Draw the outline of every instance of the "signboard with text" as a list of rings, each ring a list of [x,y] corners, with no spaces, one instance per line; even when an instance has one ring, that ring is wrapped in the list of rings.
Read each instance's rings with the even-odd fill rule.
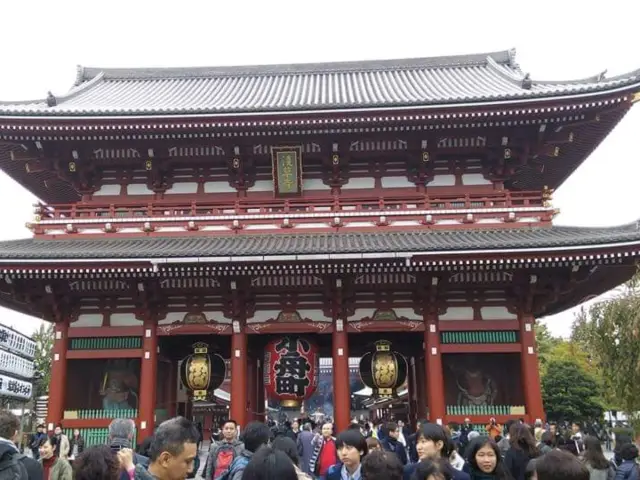
[[[298,146],[285,146],[281,147],[271,147],[273,170],[274,190],[275,196],[296,196],[302,194],[302,147]]]

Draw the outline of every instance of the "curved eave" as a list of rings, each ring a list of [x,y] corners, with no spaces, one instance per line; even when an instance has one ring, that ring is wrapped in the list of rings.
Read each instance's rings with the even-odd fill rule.
[[[65,121],[82,119],[87,121],[106,120],[110,121],[144,119],[235,119],[239,117],[307,117],[316,115],[361,114],[371,115],[421,111],[428,112],[439,110],[445,112],[451,109],[473,109],[493,107],[500,108],[515,108],[538,104],[579,102],[604,96],[637,92],[640,87],[640,70],[600,82],[581,84],[573,82],[557,82],[553,85],[563,86],[553,93],[543,89],[537,91],[526,89],[516,94],[511,94],[456,98],[444,98],[431,101],[371,103],[361,106],[350,103],[334,103],[330,105],[316,105],[310,108],[307,104],[299,107],[281,106],[274,106],[267,109],[218,109],[195,107],[149,108],[126,109],[122,108],[62,108],[54,107],[46,108],[46,99],[36,103],[28,102],[0,102],[0,119],[15,120],[30,118],[46,121],[61,120]],[[90,88],[83,84],[59,99],[63,100],[79,95],[85,89]],[[102,77],[98,76],[86,83],[98,84]]]

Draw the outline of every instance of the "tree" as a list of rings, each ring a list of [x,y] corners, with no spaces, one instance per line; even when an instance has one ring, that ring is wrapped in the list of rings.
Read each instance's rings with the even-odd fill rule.
[[[604,393],[608,400],[630,415],[630,420],[634,423],[638,423],[632,412],[640,412],[640,276],[637,275],[616,293],[614,297],[594,304],[587,310],[581,311],[574,321],[572,339],[592,355],[594,362],[603,374]]]
[[[546,372],[542,380],[542,390],[545,412],[550,420],[561,421],[565,420],[572,421],[580,421],[598,419],[602,416],[604,409],[599,400],[600,390],[598,383],[578,363],[567,360],[552,360],[546,366]]]
[[[536,322],[535,327],[535,333],[538,355],[539,367],[543,375],[546,364],[551,360],[553,351],[556,346],[563,341],[563,339],[552,336],[546,324]]]
[[[53,324],[42,324],[33,336],[33,340],[36,342],[36,346],[34,362],[34,366],[36,377],[34,384],[34,396],[36,397],[48,394],[49,386],[51,375],[52,353],[54,338],[54,333]]]

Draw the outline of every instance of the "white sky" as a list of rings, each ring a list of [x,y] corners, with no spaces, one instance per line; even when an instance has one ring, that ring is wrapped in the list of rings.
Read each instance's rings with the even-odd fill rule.
[[[74,80],[77,65],[108,67],[171,66],[199,66],[332,61],[414,57],[494,51],[517,47],[519,65],[535,79],[575,79],[590,76],[607,69],[610,76],[640,68],[636,19],[640,18],[640,2],[617,0],[590,4],[573,0],[537,0],[533,2],[486,0],[456,1],[395,0],[391,2],[358,0],[288,1],[280,0],[154,1],[138,0],[120,1],[23,0],[3,2],[0,29],[0,100],[44,98],[49,89],[58,95],[69,89]],[[563,209],[555,223],[568,225],[609,226],[640,219],[640,209],[635,202],[640,174],[640,147],[636,137],[640,132],[640,107],[636,107],[610,136],[557,193],[553,204]],[[26,237],[31,234],[23,225],[32,218],[33,196],[0,172],[0,195],[5,202],[0,240]],[[0,321],[26,333],[32,333],[40,321],[8,310],[0,309]],[[553,333],[567,336],[573,317],[573,310],[546,319]]]

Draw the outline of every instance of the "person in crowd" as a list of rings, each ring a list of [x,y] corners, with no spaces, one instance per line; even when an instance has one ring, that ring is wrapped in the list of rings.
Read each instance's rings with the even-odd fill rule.
[[[0,465],[7,465],[12,473],[12,478],[19,480],[42,480],[43,476],[43,471],[42,467],[37,460],[21,455],[16,445],[19,440],[20,421],[14,414],[7,410],[0,410]]]
[[[108,430],[108,435],[107,444],[114,453],[124,449],[131,449],[135,433],[135,422],[130,419],[119,418],[111,421]],[[136,453],[132,453],[132,458],[134,466],[140,465],[146,469],[149,464],[149,458]],[[124,468],[121,472],[120,480],[127,480],[130,476]]]
[[[639,480],[640,476],[640,473],[638,469],[637,460],[639,453],[638,448],[632,443],[627,443],[620,448],[619,454],[622,461],[616,470],[614,480]]]
[[[541,436],[541,440],[538,446],[541,456],[553,450],[553,438],[550,431],[543,431]]]
[[[531,432],[527,425],[520,423],[514,423],[511,427],[509,433],[510,448],[505,454],[504,459],[506,467],[514,480],[525,480],[525,473],[527,465],[529,461],[539,456],[539,451],[535,445],[535,441]]]
[[[288,456],[283,452],[272,448],[268,446],[264,445],[256,451],[240,476],[242,480],[298,480],[298,475],[292,462]]]
[[[73,429],[73,435],[69,442],[70,444],[70,460],[74,460],[76,458],[83,452],[85,444],[84,438],[82,436],[79,429]]]
[[[485,427],[488,435],[493,439],[498,436],[502,435],[502,426],[497,423],[495,418],[491,417],[489,423]]]
[[[337,463],[337,451],[333,434],[333,423],[324,423],[321,430],[321,434],[314,437],[313,442],[314,450],[311,459],[309,468],[313,476],[324,478],[330,467]]]
[[[73,475],[70,463],[64,458],[58,457],[57,452],[61,450],[59,444],[60,440],[60,436],[54,435],[47,438],[40,448],[40,459],[43,469],[43,480],[72,480]]]
[[[402,480],[403,476],[403,466],[396,455],[390,452],[383,450],[377,450],[369,453],[365,456],[361,465],[361,475],[362,480]]]
[[[616,469],[622,464],[623,460],[621,454],[622,449],[625,445],[633,443],[633,439],[629,435],[625,434],[616,434],[616,440],[614,450],[614,455],[611,461],[613,465]]]
[[[140,443],[136,449],[136,453],[141,456],[146,457],[148,460],[149,455],[149,451],[151,444],[153,440],[153,436],[149,436],[146,438]]]
[[[361,462],[368,451],[367,442],[365,438],[359,430],[351,429],[347,429],[339,434],[336,439],[336,446],[339,462],[329,468],[326,477],[327,480],[339,480],[343,479],[356,480],[360,480],[362,476],[361,473]]]
[[[300,460],[300,467],[303,472],[311,476],[310,464],[314,449],[313,441],[314,437],[312,430],[312,426],[310,422],[305,422],[297,437],[297,449]]]
[[[550,422],[549,427],[549,431],[551,435],[553,440],[552,445],[553,448],[558,448],[562,446],[566,443],[560,431],[559,431],[557,423],[553,422]]]
[[[244,444],[237,439],[237,424],[235,420],[229,419],[224,422],[221,434],[221,440],[210,446],[203,476],[205,480],[210,480],[219,478],[230,467],[233,460],[239,456],[244,449]]]
[[[430,460],[438,462],[443,471],[454,480],[468,480],[470,476],[466,473],[455,469],[450,465],[449,460],[451,453],[452,443],[446,432],[442,426],[431,423],[425,423],[417,434],[416,439],[416,448],[419,461],[426,460]],[[404,476],[405,480],[410,480],[418,464],[414,463],[405,466],[404,471]]]
[[[575,447],[575,451],[578,456],[583,452],[584,448],[583,439],[584,438],[581,427],[580,423],[574,421],[571,426],[572,433],[570,439],[573,443]]]
[[[538,480],[589,480],[590,476],[589,472],[586,466],[574,456],[566,451],[558,450],[554,450],[535,460],[535,478]]]
[[[600,441],[596,436],[588,436],[584,437],[584,451],[582,457],[583,462],[589,471],[590,475],[590,480],[613,480],[615,476],[615,470],[611,464],[604,455]]]
[[[193,471],[194,461],[197,454],[197,444],[199,435],[192,422],[182,417],[175,417],[160,424],[155,433],[149,452],[150,456],[148,470],[141,464],[136,464],[134,470],[135,480],[184,480]]]
[[[298,480],[312,480],[311,476],[303,472],[300,468],[300,459],[298,454],[296,442],[294,442],[291,438],[284,436],[280,436],[275,438],[271,444],[271,447],[275,450],[281,451],[287,455],[293,463],[295,468]]]
[[[56,456],[61,458],[68,459],[70,451],[70,444],[69,440],[67,436],[63,431],[61,425],[57,425],[54,430],[54,434],[57,438],[56,447]]]
[[[203,439],[203,434],[204,434],[203,430],[203,426],[201,422],[198,422],[196,425],[196,429],[198,432],[199,436],[199,440],[197,444],[197,448],[199,452]]]
[[[220,480],[242,480],[244,471],[255,453],[262,447],[267,445],[271,438],[271,429],[265,423],[256,421],[248,423],[243,432],[244,448],[240,454],[233,461],[227,471],[220,476]]]
[[[129,472],[129,477],[133,479],[134,467],[132,459],[132,451],[127,449],[120,450],[116,456],[109,446],[102,445],[100,446],[93,446],[82,452],[76,457],[73,463],[73,476],[74,480],[118,480],[120,477],[121,467]],[[121,464],[120,458],[127,458],[127,465]]]
[[[460,428],[460,432],[458,440],[459,452],[464,455],[467,446],[469,442],[468,434],[473,430],[473,426],[469,418],[465,418],[463,423]]]
[[[503,457],[510,448],[509,433],[512,426],[519,421],[513,419],[509,419],[505,424],[505,434],[497,443],[499,449]]]
[[[439,462],[426,459],[419,462],[410,480],[451,480],[450,474],[442,469]]]
[[[462,471],[465,465],[465,460],[457,451],[456,445],[452,438],[449,439],[450,444],[448,448],[450,452],[449,459],[448,459],[450,464],[455,470]]]
[[[367,450],[370,451],[375,450],[382,449],[382,446],[379,440],[375,438],[371,437],[366,437],[367,446]]]
[[[467,458],[469,473],[471,480],[510,480],[511,478],[504,465],[499,448],[495,441],[489,437],[479,437],[469,444],[469,450],[467,453]]]
[[[407,454],[405,446],[399,441],[400,429],[397,423],[393,422],[387,422],[382,427],[380,431],[382,439],[381,442],[383,449],[387,451],[392,452],[397,455],[400,462],[404,465],[406,465],[408,461]]]
[[[45,425],[42,424],[37,425],[36,433],[32,436],[31,441],[29,446],[32,452],[32,455],[35,460],[39,460],[39,450],[41,445],[43,444],[47,437]]]

